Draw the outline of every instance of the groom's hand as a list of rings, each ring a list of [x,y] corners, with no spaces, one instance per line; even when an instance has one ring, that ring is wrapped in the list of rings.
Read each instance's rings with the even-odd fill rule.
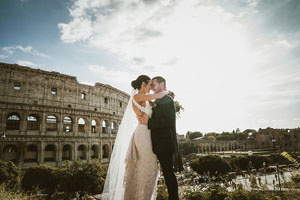
[[[147,125],[148,123],[149,118],[148,117],[145,113],[143,116],[138,118],[140,124],[142,124]]]

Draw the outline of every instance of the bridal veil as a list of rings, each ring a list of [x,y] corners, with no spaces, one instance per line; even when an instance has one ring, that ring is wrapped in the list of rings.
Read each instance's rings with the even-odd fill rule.
[[[135,114],[133,110],[132,103],[133,96],[137,93],[137,90],[133,90],[132,92],[126,109],[120,125],[118,131],[111,156],[108,170],[102,195],[102,200],[123,200],[124,188],[123,184],[125,172],[125,161],[130,141],[135,129],[137,125],[137,120]]]

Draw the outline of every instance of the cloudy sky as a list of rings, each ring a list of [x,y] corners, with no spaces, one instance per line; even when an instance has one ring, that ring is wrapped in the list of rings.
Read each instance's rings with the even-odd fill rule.
[[[130,82],[141,74],[152,76],[161,75],[167,79],[167,87],[176,93],[176,99],[186,108],[177,122],[178,132],[183,134],[189,131],[216,132],[229,131],[238,128],[242,130],[249,128],[255,129],[268,127],[279,128],[294,128],[300,125],[300,1],[295,0],[99,0],[0,0],[0,62],[13,63],[50,71],[55,71],[77,77],[79,82],[92,85],[96,82],[109,84],[128,93],[131,91]]]

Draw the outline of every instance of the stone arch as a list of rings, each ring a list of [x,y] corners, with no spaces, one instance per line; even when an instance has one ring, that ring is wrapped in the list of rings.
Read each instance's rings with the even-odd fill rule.
[[[45,147],[44,156],[44,161],[48,162],[51,161],[49,162],[53,161],[52,162],[56,160],[56,150],[55,145],[51,144],[50,144]]]
[[[72,160],[72,146],[69,144],[67,144],[63,146],[62,158],[63,162],[65,160]]]
[[[11,161],[15,163],[17,162],[17,157],[18,149],[16,145],[10,144],[6,146],[5,146],[3,150],[3,160],[7,161]]]
[[[86,127],[86,121],[88,121],[83,118],[81,117],[79,118],[77,124],[78,122],[78,132],[80,132],[85,133]]]
[[[11,113],[10,113],[7,118],[6,125],[6,130],[20,130],[21,118],[19,113],[15,112]]]
[[[38,160],[38,149],[37,145],[33,144],[31,144],[27,146],[26,149],[24,157],[24,162],[37,162]]]
[[[31,114],[27,116],[27,130],[39,130],[40,128],[40,117],[36,114]]]
[[[91,154],[91,159],[99,159],[98,153],[99,151],[98,145],[93,145],[91,148],[91,152],[90,156]]]
[[[57,122],[58,120],[56,116],[54,115],[48,115],[46,119],[46,131],[57,131]]]
[[[103,159],[108,158],[109,158],[109,152],[110,154],[109,146],[110,145],[106,144],[102,146],[103,153],[103,157],[101,158],[105,158]]]
[[[87,159],[86,152],[87,154],[87,150],[86,145],[79,145],[77,149],[78,151],[78,159],[82,160],[86,160]]]
[[[97,123],[95,119],[94,118],[91,122],[91,133],[96,133],[97,131]]]
[[[63,120],[63,132],[64,132],[68,133],[73,131],[73,121],[71,117],[67,116],[65,116]]]
[[[107,134],[108,132],[108,121],[106,120],[102,120],[101,126],[102,128],[102,133]]]
[[[118,131],[117,124],[115,121],[112,121],[111,124],[111,130],[112,134],[117,134],[117,129]]]

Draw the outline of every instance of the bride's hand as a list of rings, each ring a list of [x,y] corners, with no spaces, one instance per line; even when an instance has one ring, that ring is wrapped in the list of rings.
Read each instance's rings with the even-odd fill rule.
[[[165,96],[165,95],[169,94],[169,91],[163,91],[159,93],[158,92],[159,99]]]

